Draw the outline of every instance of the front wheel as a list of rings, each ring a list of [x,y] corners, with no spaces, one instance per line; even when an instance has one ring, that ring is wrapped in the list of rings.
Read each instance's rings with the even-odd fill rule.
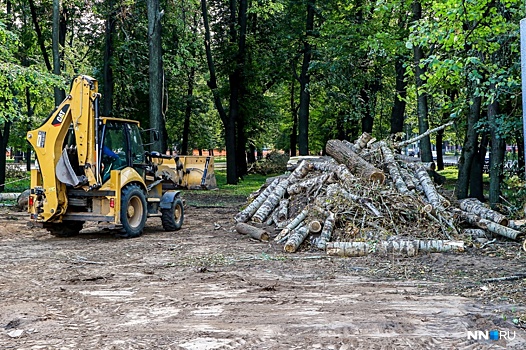
[[[119,236],[125,238],[132,238],[140,236],[142,233],[146,222],[147,214],[147,205],[144,193],[139,186],[133,184],[126,186],[122,191],[120,215],[121,213],[121,222],[125,234]]]
[[[162,224],[165,231],[177,231],[182,227],[184,219],[184,210],[182,201],[180,198],[176,197],[173,202],[170,208],[162,210]]]

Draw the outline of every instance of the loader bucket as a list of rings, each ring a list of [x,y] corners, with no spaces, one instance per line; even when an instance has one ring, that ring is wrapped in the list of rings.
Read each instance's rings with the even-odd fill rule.
[[[183,165],[183,186],[189,189],[213,189],[217,188],[217,184],[214,171],[214,158],[210,156],[180,156],[180,160]]]

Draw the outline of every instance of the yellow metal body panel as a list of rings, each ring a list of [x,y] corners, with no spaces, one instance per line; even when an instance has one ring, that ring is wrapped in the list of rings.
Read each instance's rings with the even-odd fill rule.
[[[182,179],[180,185],[182,187],[190,189],[212,189],[217,188],[217,184],[214,169],[214,158],[211,156],[178,156],[179,161],[182,165],[182,169],[178,170],[176,158],[153,158],[153,161],[158,165],[158,174],[162,174],[173,179]]]
[[[106,215],[113,215],[115,218],[114,224],[120,224],[121,195],[121,190],[127,185],[131,183],[136,183],[140,185],[146,193],[146,187],[145,183],[143,179],[133,168],[128,167],[121,170],[113,170],[110,172],[110,176],[109,180],[104,183],[100,189],[102,191],[115,191],[115,197],[110,196],[106,197],[109,200],[114,197],[114,207],[111,212]]]
[[[42,181],[41,185],[44,194],[43,205],[43,212],[38,215],[41,220],[47,221],[56,216],[64,214],[67,207],[66,186],[56,178],[56,166],[61,156],[64,140],[71,123],[75,131],[79,165],[84,167],[87,179],[90,186],[96,185],[96,172],[94,168],[96,164],[95,137],[94,133],[95,123],[93,101],[98,95],[98,85],[95,79],[85,76],[80,76],[74,80],[70,93],[47,120],[37,129],[27,132],[27,139],[32,146],[39,162]],[[32,188],[36,186],[32,182]]]

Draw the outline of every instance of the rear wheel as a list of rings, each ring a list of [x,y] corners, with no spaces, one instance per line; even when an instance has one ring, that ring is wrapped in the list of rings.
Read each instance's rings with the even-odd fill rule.
[[[78,235],[80,231],[83,227],[84,221],[65,221],[61,223],[51,224],[48,226],[46,228],[50,234],[56,237],[70,237]]]
[[[172,203],[171,208],[162,210],[162,222],[163,228],[167,231],[174,231],[178,230],[182,227],[184,219],[184,210],[182,201],[180,198],[176,197]]]
[[[144,193],[139,186],[133,184],[127,186],[122,190],[121,203],[121,207],[120,211],[121,215],[121,223],[125,234],[123,234],[118,236],[125,238],[132,238],[140,236],[142,233],[146,222],[147,214],[147,206]]]

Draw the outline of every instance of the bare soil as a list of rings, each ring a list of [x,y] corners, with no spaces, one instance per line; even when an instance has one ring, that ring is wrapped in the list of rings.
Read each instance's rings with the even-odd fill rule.
[[[330,257],[305,245],[299,253],[285,254],[281,245],[254,241],[233,231],[233,218],[242,203],[242,198],[215,198],[212,193],[207,197],[193,198],[188,194],[183,228],[177,232],[164,232],[159,218],[150,218],[143,236],[133,239],[117,239],[109,232],[88,224],[78,237],[56,238],[41,229],[27,228],[27,213],[4,210],[0,212],[0,349],[378,349],[526,349],[526,279],[497,282],[484,282],[489,278],[517,275],[526,272],[526,258],[518,243],[500,241],[483,249],[471,248],[460,254],[433,253],[411,258],[384,257],[344,258]],[[510,332],[507,340],[475,340],[467,338],[467,332],[495,330]]]

